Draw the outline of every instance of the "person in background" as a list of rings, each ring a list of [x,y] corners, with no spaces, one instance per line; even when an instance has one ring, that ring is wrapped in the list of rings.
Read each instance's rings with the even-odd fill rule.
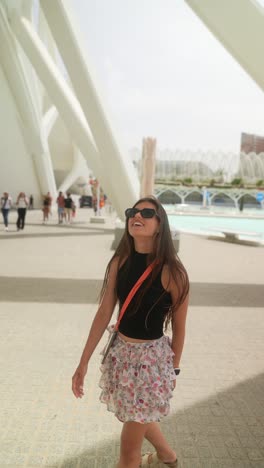
[[[244,196],[242,196],[239,201],[239,209],[242,213],[244,206]]]
[[[30,210],[34,209],[34,198],[32,194],[31,194],[29,198],[29,209],[32,209]]]
[[[76,205],[73,200],[72,205],[72,220],[75,219],[76,215]]]
[[[9,212],[12,206],[12,198],[10,197],[8,192],[4,192],[2,197],[1,198],[1,210],[5,227],[5,231],[8,231],[8,222]]]
[[[96,216],[98,212],[97,202],[97,198],[98,197],[94,196],[92,198],[92,206],[94,211],[94,215]]]
[[[57,202],[58,212],[58,222],[59,224],[63,223],[64,213],[65,203],[65,199],[63,193],[60,191],[56,201]]]
[[[43,224],[48,221],[51,209],[52,202],[52,198],[50,194],[50,192],[46,192],[48,193],[43,197],[43,209],[42,207],[43,215]]]
[[[71,223],[72,217],[72,207],[73,201],[71,197],[71,195],[68,191],[67,196],[65,199],[65,202],[64,207],[65,205],[66,222]]]
[[[23,230],[25,225],[25,220],[27,208],[29,204],[29,202],[24,192],[20,192],[17,198],[16,204],[17,206],[18,216],[16,226],[17,224],[17,231],[21,230],[19,229]]]
[[[111,319],[116,303],[118,303],[120,311],[133,287],[149,266],[152,271],[134,296],[119,323],[117,336],[104,361],[101,366],[101,378],[99,384],[101,391],[100,400],[123,424],[120,443],[120,453],[117,468],[137,468],[164,464],[172,468],[178,465],[177,455],[163,435],[158,422],[169,413],[170,403],[180,370],[180,361],[184,344],[189,288],[188,274],[175,251],[172,239],[167,215],[159,200],[153,197],[139,199],[132,208],[125,209],[126,221],[125,232],[113,256],[107,266],[100,298],[100,304],[94,319],[78,366],[72,378],[72,390],[76,398],[82,398],[84,394],[83,386],[90,359]],[[141,450],[144,437],[152,444],[156,451],[141,456]],[[172,338],[163,333],[171,324]]]
[[[100,211],[100,213],[103,208],[104,208],[105,204],[105,200],[103,196],[101,197],[100,198],[99,205]]]

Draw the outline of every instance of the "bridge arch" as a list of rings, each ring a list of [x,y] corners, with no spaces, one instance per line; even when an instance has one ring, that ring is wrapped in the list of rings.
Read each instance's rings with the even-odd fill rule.
[[[181,197],[180,196],[175,190],[168,188],[169,189],[165,189],[156,194],[157,197],[162,204],[180,204],[183,202]]]

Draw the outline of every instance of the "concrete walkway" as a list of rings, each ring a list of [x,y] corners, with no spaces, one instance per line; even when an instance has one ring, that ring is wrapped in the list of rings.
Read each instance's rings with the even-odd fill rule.
[[[28,224],[23,232],[16,232],[14,223],[16,215],[12,212],[9,232],[5,232],[0,224],[0,308],[1,350],[0,467],[114,468],[118,453],[121,424],[98,402],[99,352],[103,345],[99,345],[90,364],[86,381],[84,399],[76,401],[71,392],[71,379],[86,340],[89,328],[96,310],[96,302],[106,264],[113,253],[110,249],[113,239],[113,217],[103,226],[89,223],[91,210],[78,210],[76,222],[72,225],[58,225],[55,214],[48,225],[42,225],[40,211],[29,212],[27,218]],[[207,468],[264,467],[264,289],[263,282],[264,248],[229,244],[189,235],[181,235],[180,256],[189,271],[192,286],[186,342],[181,366],[182,370],[172,403],[171,414],[162,424],[163,430],[177,451],[181,468]]]

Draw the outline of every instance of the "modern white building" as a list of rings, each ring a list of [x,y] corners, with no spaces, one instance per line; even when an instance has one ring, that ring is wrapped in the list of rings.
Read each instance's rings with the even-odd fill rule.
[[[74,0],[0,0],[0,162],[0,192],[7,191],[15,198],[18,192],[23,191],[33,195],[36,203],[40,205],[43,194],[49,191],[55,199],[58,190],[67,190],[72,184],[85,181],[90,169],[100,182],[120,217],[123,217],[124,209],[135,201],[139,195],[139,180],[131,160],[121,146],[116,132],[113,128],[90,72],[90,66],[83,52],[74,13]],[[264,89],[264,57],[263,53],[264,33],[264,17],[262,7],[254,0],[185,0],[188,4],[262,89]]]
[[[1,101],[0,160],[0,190],[9,192],[14,198],[20,190],[33,195],[36,203],[40,205],[43,194],[49,191],[55,199],[59,190],[65,191],[75,183],[88,181],[89,168],[99,180],[106,193],[121,217],[125,208],[133,203],[139,195],[139,181],[132,163],[120,144],[98,94],[97,88],[89,72],[89,68],[78,39],[78,27],[74,23],[74,14],[71,0],[36,1],[30,0],[0,0],[0,97]]]

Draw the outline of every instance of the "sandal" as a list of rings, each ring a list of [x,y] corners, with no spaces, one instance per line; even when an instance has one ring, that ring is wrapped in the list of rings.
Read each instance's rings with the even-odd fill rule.
[[[152,467],[158,464],[162,464],[170,468],[176,468],[178,463],[178,459],[176,458],[177,459],[173,462],[168,462],[166,463],[161,461],[158,457],[157,452],[151,453],[150,451],[142,456],[140,467],[143,468]]]

